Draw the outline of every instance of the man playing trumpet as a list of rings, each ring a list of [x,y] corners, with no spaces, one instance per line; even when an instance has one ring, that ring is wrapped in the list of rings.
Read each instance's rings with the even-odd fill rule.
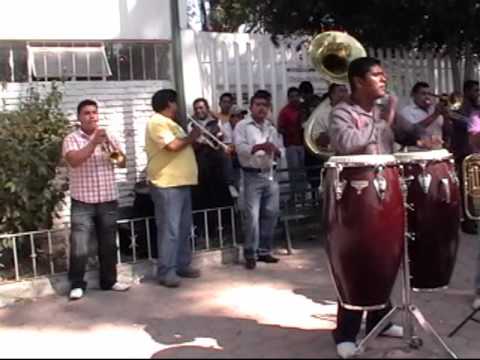
[[[68,135],[63,142],[63,155],[68,165],[71,202],[71,234],[69,278],[71,283],[70,300],[76,300],[83,297],[87,284],[84,280],[85,270],[88,258],[88,244],[92,230],[95,230],[98,243],[98,252],[100,267],[100,286],[102,290],[124,291],[129,289],[128,285],[117,282],[116,259],[116,231],[118,189],[115,180],[114,168],[111,158],[111,154],[105,152],[105,147],[119,155],[118,167],[126,167],[126,158],[115,137],[99,127],[98,107],[96,102],[92,100],[84,100],[77,106],[77,115],[80,122],[80,128]]]

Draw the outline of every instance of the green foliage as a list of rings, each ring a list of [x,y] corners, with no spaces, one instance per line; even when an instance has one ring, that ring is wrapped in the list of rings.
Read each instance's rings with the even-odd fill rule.
[[[0,207],[0,234],[35,230],[50,227],[52,223],[55,208],[58,203],[64,199],[64,190],[56,179],[57,167],[61,159],[61,145],[64,137],[70,129],[70,123],[60,108],[62,96],[56,85],[52,84],[50,91],[43,97],[33,87],[29,89],[26,97],[21,100],[17,110],[0,112],[0,196],[2,203]]]

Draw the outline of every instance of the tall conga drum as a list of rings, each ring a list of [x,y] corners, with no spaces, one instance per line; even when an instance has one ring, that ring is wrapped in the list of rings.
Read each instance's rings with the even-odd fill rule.
[[[405,221],[404,204],[400,184],[399,170],[394,155],[354,155],[352,156],[332,156],[324,167],[322,187],[324,194],[324,203],[323,220],[326,233],[326,249],[330,269],[340,302],[343,307],[353,310],[369,310],[382,309],[388,304],[403,255],[405,230]]]
[[[457,254],[459,237],[460,207],[460,189],[452,154],[444,149],[438,150],[398,153],[394,154],[402,168],[403,174],[409,180],[407,202],[411,205],[408,214],[408,232],[412,235],[408,243],[408,250],[410,261],[411,285],[414,290],[433,290],[448,287],[453,271]]]

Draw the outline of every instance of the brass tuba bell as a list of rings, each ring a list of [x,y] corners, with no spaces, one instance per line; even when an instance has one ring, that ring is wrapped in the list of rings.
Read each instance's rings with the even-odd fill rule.
[[[365,57],[367,54],[363,46],[354,38],[346,33],[337,31],[329,31],[318,34],[312,41],[309,50],[309,54],[314,68],[319,72],[320,76],[330,83],[347,85],[348,81],[348,67],[353,60],[360,57]],[[308,150],[313,154],[321,158],[327,158],[334,154],[328,146],[322,146],[318,145],[317,138],[318,132],[315,131],[315,117],[311,116],[304,127],[304,142]],[[326,112],[331,110],[329,100],[325,99],[319,106],[325,108]],[[317,107],[317,113],[323,111]]]
[[[326,80],[332,83],[348,84],[348,65],[355,59],[361,57],[365,57],[367,54],[365,49],[356,39],[344,32],[334,31],[328,31],[321,33],[314,38],[310,44],[309,53],[313,66],[320,74]]]
[[[464,186],[464,190],[463,194],[464,198],[463,204],[465,209],[465,213],[469,219],[476,220],[480,220],[480,154],[476,153],[467,156],[463,161],[462,165],[462,169]]]

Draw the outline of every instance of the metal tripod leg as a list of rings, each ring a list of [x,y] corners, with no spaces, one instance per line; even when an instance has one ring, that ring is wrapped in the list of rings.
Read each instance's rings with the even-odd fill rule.
[[[448,334],[448,337],[452,337],[454,335],[470,320],[480,323],[480,321],[474,318],[474,317],[479,310],[480,312],[480,308],[473,310],[457,327]]]

